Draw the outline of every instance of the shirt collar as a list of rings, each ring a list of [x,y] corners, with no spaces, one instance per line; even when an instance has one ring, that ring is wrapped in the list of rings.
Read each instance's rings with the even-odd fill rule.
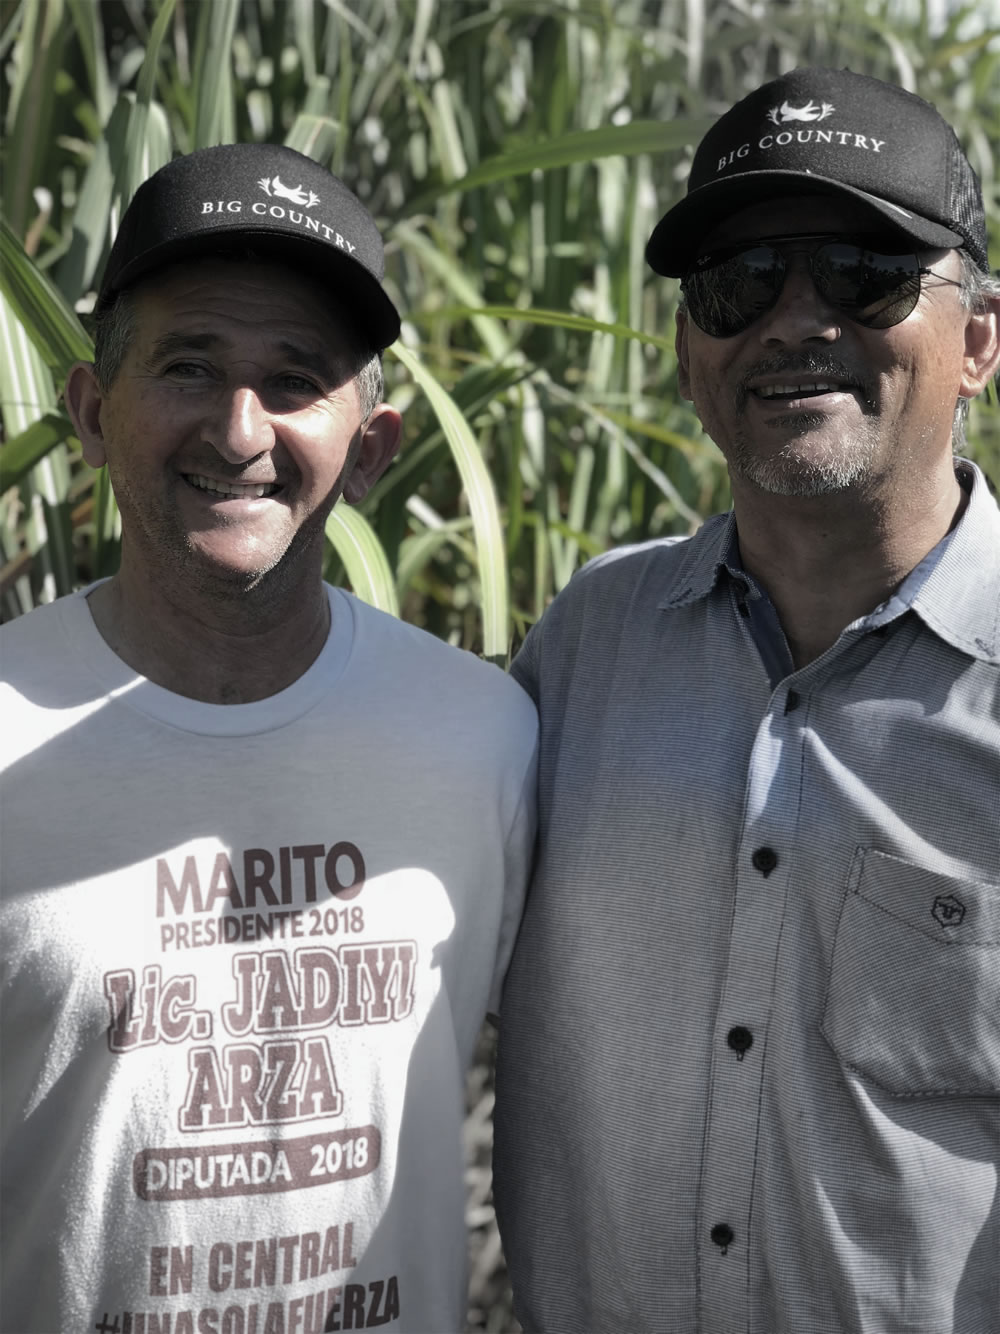
[[[916,566],[889,600],[856,625],[870,630],[889,622],[911,609],[940,637],[963,652],[987,662],[1000,664],[1000,511],[977,465],[963,459],[956,464],[962,482],[970,491],[968,504],[956,527]],[[747,582],[749,598],[758,592],[739,561],[735,516],[732,511],[709,519],[694,537],[685,543],[684,556],[669,591],[658,604],[659,610],[687,606],[709,595],[724,571]]]
[[[940,637],[964,653],[990,663],[1000,665],[1000,511],[979,468],[964,458],[957,463],[960,478],[970,491],[967,508],[952,532],[914,569],[886,605],[886,613],[897,600],[917,614]]]
[[[658,609],[665,610],[690,605],[708,595],[714,587],[731,551],[735,549],[736,535],[735,514],[731,512],[710,517],[696,534],[684,543],[683,556],[670,589],[658,604]]]

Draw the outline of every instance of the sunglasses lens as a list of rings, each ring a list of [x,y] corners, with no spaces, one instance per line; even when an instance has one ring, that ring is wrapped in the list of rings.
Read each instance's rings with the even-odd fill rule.
[[[699,328],[713,337],[730,337],[746,329],[774,304],[784,282],[785,264],[779,251],[768,245],[758,245],[725,257],[699,271],[691,273],[682,284],[691,317]]]
[[[824,296],[856,322],[870,328],[885,329],[902,322],[915,308],[920,292],[919,262],[915,254],[883,254],[848,243],[831,243],[818,248],[812,259],[813,278]]]
[[[915,309],[920,293],[920,270],[917,255],[882,253],[855,242],[828,241],[807,252],[813,280],[825,299],[854,321],[868,328],[886,329],[902,322]],[[734,249],[701,259],[701,268],[690,274],[682,284],[691,318],[700,329],[714,337],[732,337],[748,328],[777,302],[785,279],[786,261],[777,245],[761,242],[742,250]],[[796,237],[768,239],[793,243]]]

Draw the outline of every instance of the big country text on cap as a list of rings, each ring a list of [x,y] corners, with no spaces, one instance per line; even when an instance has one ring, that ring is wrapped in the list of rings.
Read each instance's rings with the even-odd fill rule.
[[[399,336],[400,316],[382,287],[384,256],[382,237],[368,211],[343,182],[313,160],[285,146],[254,143],[206,148],[173,160],[142,184],[128,206],[110,253],[98,299],[98,310],[106,306],[120,290],[158,268],[206,252],[224,251],[229,244],[248,246],[263,256],[303,268],[313,278],[325,282],[376,349],[382,350]]]
[[[923,247],[964,247],[981,270],[989,272],[984,210],[979,182],[951,127],[931,104],[897,86],[845,70],[804,67],[762,86],[727,111],[705,136],[695,153],[685,198],[666,213],[652,233],[646,251],[647,262],[661,275],[681,278],[689,272],[699,246],[711,228],[738,209],[772,196],[802,194],[847,194],[870,209],[873,224]]]

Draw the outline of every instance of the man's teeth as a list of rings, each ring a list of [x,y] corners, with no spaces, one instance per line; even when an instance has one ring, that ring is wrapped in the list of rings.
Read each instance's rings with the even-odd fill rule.
[[[273,484],[239,484],[222,482],[204,476],[187,474],[187,480],[197,488],[228,498],[260,498],[274,494],[278,488]]]
[[[799,397],[810,394],[816,394],[830,392],[836,392],[840,387],[837,383],[831,382],[818,381],[791,385],[770,385],[758,387],[755,392],[761,398],[771,398],[781,396],[788,396]]]

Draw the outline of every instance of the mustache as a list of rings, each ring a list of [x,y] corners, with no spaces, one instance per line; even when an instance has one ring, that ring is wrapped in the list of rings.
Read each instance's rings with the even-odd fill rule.
[[[758,361],[744,371],[736,387],[737,406],[743,407],[751,391],[750,387],[752,382],[762,377],[779,375],[787,373],[822,380],[833,380],[859,393],[867,406],[874,407],[874,386],[864,374],[827,352],[816,351],[805,353],[792,353],[776,354]]]

